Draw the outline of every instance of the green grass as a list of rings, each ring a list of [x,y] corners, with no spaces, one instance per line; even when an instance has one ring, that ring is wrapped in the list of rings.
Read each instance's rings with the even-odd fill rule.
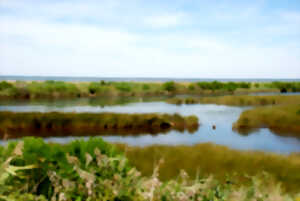
[[[63,98],[105,96],[135,96],[139,97],[146,96],[176,95],[183,94],[199,95],[216,94],[235,94],[256,92],[273,91],[279,92],[284,86],[287,91],[299,91],[300,83],[296,82],[286,83],[287,82],[271,83],[259,83],[237,82],[220,82],[216,81],[210,82],[199,82],[195,83],[175,82],[171,81],[163,83],[157,82],[107,82],[103,81],[95,82],[71,82],[53,81],[49,80],[49,81],[38,82],[34,81],[22,81],[10,82],[4,81],[0,82],[0,99],[7,99],[15,98],[24,99]]]
[[[2,137],[6,136],[10,138],[21,137],[28,134],[38,136],[60,136],[71,135],[94,134],[103,134],[136,135],[146,133],[150,133],[154,134],[162,132],[166,132],[172,129],[183,131],[186,129],[191,132],[197,130],[198,126],[198,118],[195,116],[189,116],[183,117],[177,114],[170,115],[168,114],[158,114],[154,113],[150,114],[129,114],[107,113],[64,113],[54,112],[48,113],[30,112],[18,113],[12,112],[0,112],[0,134]]]
[[[300,188],[300,154],[292,154],[287,156],[261,152],[233,150],[223,146],[207,143],[190,146],[180,145],[176,146],[160,145],[156,145],[144,147],[136,147],[124,145],[118,145],[123,150],[124,150],[131,164],[135,166],[143,175],[148,176],[152,173],[154,166],[161,158],[165,162],[161,165],[160,172],[160,178],[164,181],[174,178],[176,178],[182,169],[186,171],[192,178],[198,175],[205,177],[211,175],[221,181],[226,181],[226,178],[236,177],[236,183],[243,184],[247,181],[247,177],[244,175],[254,176],[266,172],[274,177],[277,182],[281,182],[284,189],[289,192],[297,192]]]
[[[226,96],[208,97],[196,98],[192,97],[186,98],[171,98],[166,100],[166,102],[173,104],[199,104],[197,103],[206,104],[216,104],[220,105],[241,106],[256,106],[273,105],[294,104],[300,103],[300,96],[296,95],[286,96],[282,95],[262,96],[250,96],[244,95],[238,96],[234,96],[230,95],[232,96]]]
[[[295,92],[299,92],[300,90],[300,82],[283,82],[275,81],[277,82],[267,83],[266,82],[265,86],[271,88],[276,88],[280,90],[280,91]]]
[[[267,128],[271,129],[275,133],[284,136],[291,136],[300,137],[300,117],[299,112],[300,108],[300,104],[293,104],[289,105],[272,106],[266,107],[259,107],[252,109],[244,111],[240,116],[236,123],[234,123],[233,128],[242,133],[247,133],[253,130],[261,128]]]
[[[27,138],[23,141],[10,143],[5,147],[0,147],[0,201],[44,201],[48,200],[67,201],[81,201],[85,200],[90,201],[94,200],[105,201],[191,201],[199,200],[206,201],[247,201],[251,200],[278,201],[290,201],[298,195],[284,193],[275,181],[271,177],[267,175],[263,177],[250,177],[248,183],[243,185],[235,183],[234,179],[228,177],[225,183],[216,179],[212,176],[208,177],[199,177],[191,178],[183,171],[178,174],[177,178],[163,182],[159,180],[159,164],[156,165],[150,176],[144,177],[130,163],[124,155],[118,151],[111,145],[98,138],[92,138],[85,142],[80,140],[74,141],[64,145],[50,143],[46,143],[41,139]]]

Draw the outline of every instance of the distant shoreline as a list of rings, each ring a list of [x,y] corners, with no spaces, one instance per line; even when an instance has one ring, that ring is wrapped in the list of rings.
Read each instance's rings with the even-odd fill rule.
[[[284,78],[280,79],[264,78],[252,78],[248,79],[244,78],[162,78],[140,77],[88,77],[84,76],[80,77],[70,76],[22,76],[4,75],[0,75],[0,81],[4,80],[9,81],[44,81],[49,80],[71,82],[77,81],[81,82],[85,82],[100,81],[102,80],[107,81],[118,82],[122,81],[127,82],[133,81],[131,82],[165,82],[169,81],[184,82],[192,82],[207,81],[211,81],[230,82],[228,81],[238,82],[242,81],[247,82],[267,82],[280,81],[295,82],[299,82],[300,78],[296,79],[286,79]]]

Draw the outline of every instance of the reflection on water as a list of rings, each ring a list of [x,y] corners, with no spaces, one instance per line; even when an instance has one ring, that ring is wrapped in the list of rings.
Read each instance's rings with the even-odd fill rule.
[[[151,113],[155,112],[162,113],[178,113],[182,115],[198,115],[201,125],[198,130],[194,134],[190,134],[187,132],[183,133],[172,131],[166,134],[161,134],[154,136],[148,134],[137,136],[103,136],[104,139],[111,142],[119,142],[134,145],[144,146],[154,144],[165,144],[174,145],[183,144],[190,145],[207,142],[211,142],[216,144],[225,145],[232,148],[246,150],[259,150],[282,153],[299,152],[300,150],[300,139],[289,137],[282,137],[275,135],[268,129],[259,129],[252,134],[247,136],[240,135],[232,130],[232,123],[237,120],[241,112],[249,107],[234,107],[218,105],[205,105],[201,104],[191,105],[173,105],[162,102],[145,102],[131,103],[124,105],[107,106],[105,107],[90,103],[80,104],[73,103],[62,106],[60,102],[48,104],[28,104],[19,102],[18,104],[0,104],[0,111],[6,110],[20,112],[40,111],[41,112],[59,111],[68,112],[106,112],[129,113]],[[77,137],[63,137],[61,138],[48,138],[45,140],[65,143]],[[212,125],[216,125],[216,129],[212,130]]]

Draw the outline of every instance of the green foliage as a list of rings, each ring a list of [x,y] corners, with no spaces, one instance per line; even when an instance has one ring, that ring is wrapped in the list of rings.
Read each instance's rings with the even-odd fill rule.
[[[145,91],[150,89],[150,88],[149,84],[143,84],[143,90],[145,90]]]
[[[20,88],[19,91],[23,90],[27,91],[28,95],[33,98],[37,98],[38,97],[42,98],[49,97],[56,97],[54,96],[63,97],[74,97],[78,95],[79,91],[76,85],[72,83],[69,83],[60,81],[56,81],[48,80],[50,81],[40,82],[32,82],[28,84],[27,84],[25,88]]]
[[[101,194],[104,186],[99,184],[108,179],[113,179],[117,173],[120,177],[126,177],[130,168],[127,161],[113,146],[106,143],[100,138],[91,138],[87,141],[77,140],[66,145],[50,144],[46,144],[42,139],[26,138],[22,142],[10,144],[8,150],[5,150],[5,154],[1,155],[2,166],[0,172],[0,195],[8,196],[13,192],[18,192],[19,194],[32,192],[35,195],[42,195],[48,199],[56,197],[60,193],[65,192],[65,196],[69,200],[75,197],[86,200],[89,195],[89,188],[95,188],[87,185],[98,185],[98,193]],[[95,175],[100,175],[100,181],[95,180]],[[24,183],[26,183],[26,187],[24,189]],[[92,181],[94,183],[88,183]]]
[[[166,82],[162,85],[163,89],[169,92],[174,92],[176,89],[176,85],[174,81],[168,81],[170,82]]]
[[[132,91],[132,85],[130,83],[126,82],[117,82],[119,83],[114,83],[115,88],[120,91],[123,92],[128,92]]]
[[[91,82],[89,85],[88,89],[90,94],[95,94],[100,92],[102,88],[102,84],[97,82]]]
[[[91,200],[136,201],[180,201],[184,200],[188,201],[201,200],[209,201],[262,200],[268,201],[279,200],[289,200],[293,197],[282,193],[281,189],[274,182],[272,178],[265,176],[265,178],[255,177],[251,177],[250,184],[241,186],[236,185],[229,179],[225,182],[220,182],[212,177],[191,179],[185,171],[181,171],[176,180],[170,180],[166,182],[159,181],[159,166],[163,164],[161,160],[150,177],[142,177],[139,171],[130,165],[126,157],[112,146],[103,141],[99,138],[91,138],[87,141],[78,140],[65,145],[46,143],[42,139],[29,138],[25,138],[24,141],[9,143],[0,156],[0,201],[9,201],[14,200],[19,201],[44,201],[48,200],[67,201]]]
[[[300,82],[282,82],[277,81],[273,82],[267,85],[272,88],[276,88],[282,91],[284,90],[294,92],[299,92],[300,90]]]
[[[222,82],[214,81],[212,82],[199,82],[197,83],[198,87],[204,90],[226,90],[232,92],[236,90],[238,88],[242,88],[249,89],[251,85],[251,83],[243,82]]]
[[[98,97],[137,96],[135,97],[144,96],[150,96],[148,95],[156,96],[170,94],[168,95],[185,94],[225,94],[229,92],[232,93],[239,89],[244,89],[243,92],[247,92],[258,91],[261,85],[263,87],[263,91],[277,91],[276,89],[294,92],[300,91],[300,82],[289,82],[255,83],[253,89],[251,83],[247,82],[223,82],[215,81],[211,82],[185,83],[176,83],[173,81],[162,83],[158,83],[122,82],[108,82],[104,81],[85,83],[86,82],[77,83],[47,80],[43,82],[27,82],[23,81],[9,82],[4,81],[0,82],[0,98],[24,98],[28,99],[58,98],[81,97],[97,96]]]
[[[14,86],[10,83],[5,81],[1,81],[3,82],[0,82],[0,91],[8,89],[13,87]]]
[[[194,91],[196,87],[194,87],[196,86],[192,83],[188,85],[188,89],[191,91]]]

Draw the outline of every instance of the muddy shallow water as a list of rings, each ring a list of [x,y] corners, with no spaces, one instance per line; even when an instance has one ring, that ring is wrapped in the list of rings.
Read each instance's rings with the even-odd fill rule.
[[[183,105],[178,106],[169,104],[155,100],[157,102],[146,102],[128,103],[130,100],[116,102],[120,104],[124,102],[129,104],[122,105],[104,106],[104,103],[100,103],[95,100],[65,101],[46,101],[27,102],[21,101],[15,102],[13,101],[0,103],[0,111],[29,112],[37,111],[42,112],[58,111],[65,112],[106,112],[129,113],[151,113],[155,112],[162,113],[170,113],[168,114],[178,113],[182,115],[197,115],[201,125],[197,131],[192,134],[187,132],[181,133],[177,131],[171,131],[166,134],[159,134],[154,136],[146,133],[139,136],[116,136],[112,135],[103,137],[106,141],[125,143],[132,145],[145,146],[153,144],[160,144],[177,145],[181,144],[190,145],[207,142],[223,145],[236,149],[245,150],[259,150],[271,152],[283,153],[300,152],[300,139],[289,137],[283,137],[275,135],[268,129],[260,129],[246,136],[239,134],[232,130],[232,123],[237,120],[241,112],[250,107],[234,107],[209,104]],[[63,143],[67,142],[77,137],[50,137],[45,140]],[[7,141],[0,141],[1,144],[5,144]],[[214,124],[216,129],[211,129]]]

